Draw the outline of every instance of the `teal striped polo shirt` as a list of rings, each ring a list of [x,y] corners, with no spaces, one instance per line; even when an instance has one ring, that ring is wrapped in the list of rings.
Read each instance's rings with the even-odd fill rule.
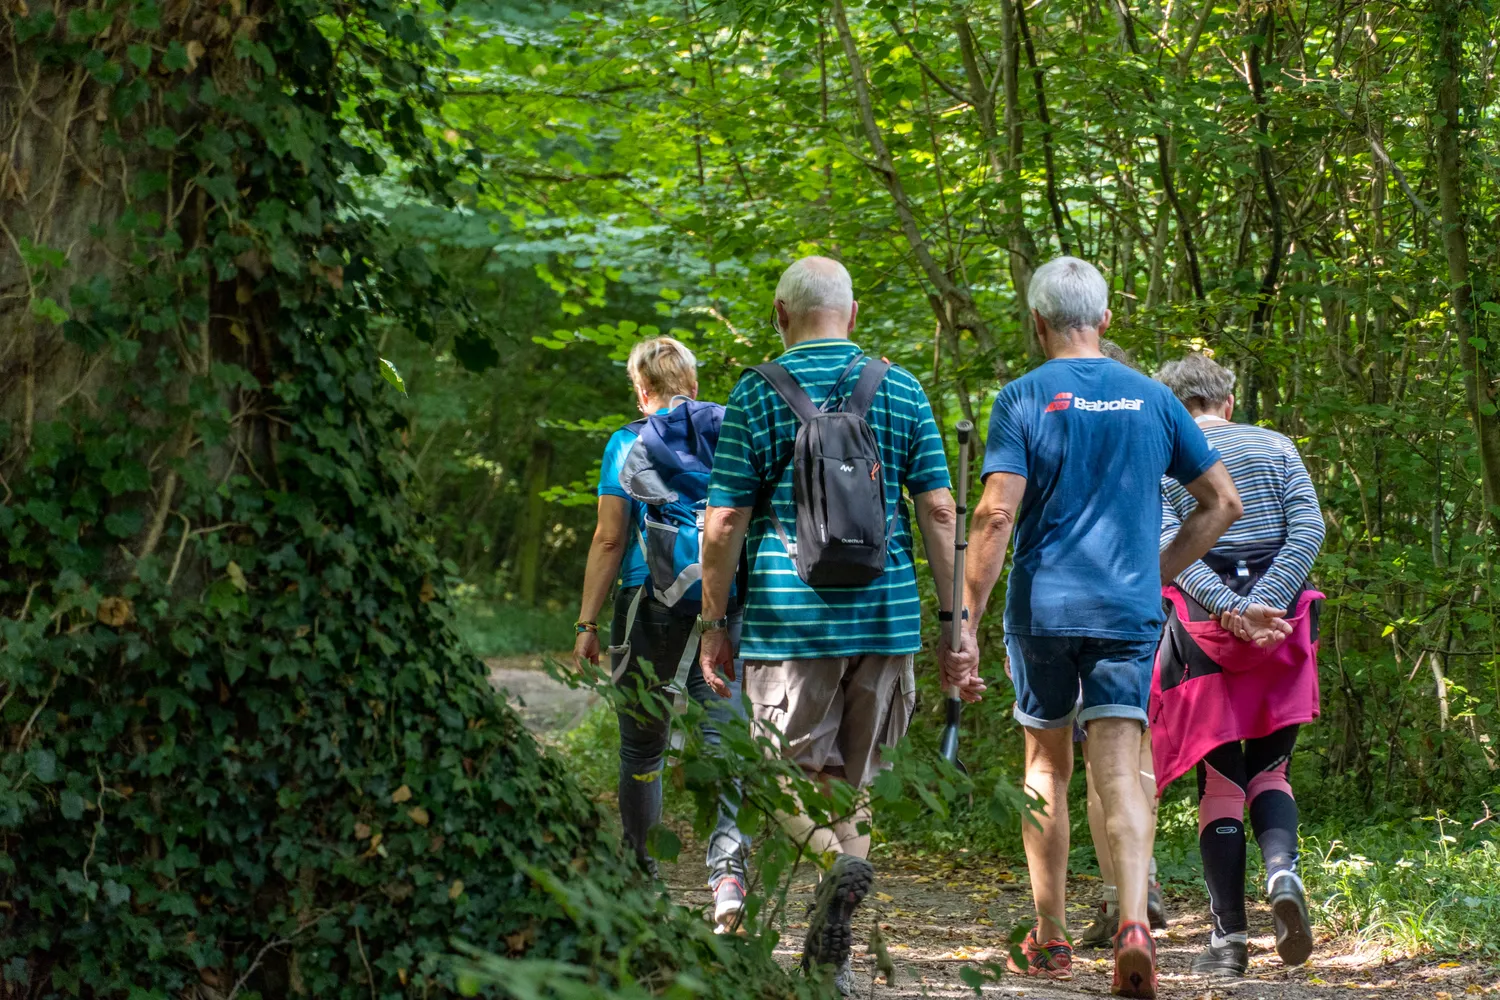
[[[941,437],[923,388],[907,370],[892,366],[867,416],[881,449],[887,505],[897,516],[883,577],[864,587],[813,589],[801,580],[766,511],[757,508],[748,536],[750,579],[740,654],[747,659],[772,661],[853,656],[866,653],[911,654],[920,648],[921,611],[914,568],[909,513],[902,496],[903,487],[912,495],[951,486]],[[790,408],[759,374],[747,373],[730,393],[707,498],[710,506],[757,507],[765,481],[786,463],[771,500],[788,534],[794,537],[796,514],[790,457],[799,423]],[[816,406],[823,403],[859,348],[844,338],[800,343],[776,359],[802,385]],[[865,363],[861,361],[839,387],[839,398],[848,398]]]

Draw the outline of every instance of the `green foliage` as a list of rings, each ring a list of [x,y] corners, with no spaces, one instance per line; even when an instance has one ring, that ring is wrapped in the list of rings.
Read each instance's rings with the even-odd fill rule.
[[[484,599],[472,585],[459,585],[454,598],[459,632],[474,653],[482,658],[557,653],[573,633],[574,612],[560,609],[530,608],[513,603],[499,603]]]
[[[1304,835],[1304,867],[1317,904],[1315,918],[1332,930],[1391,945],[1410,955],[1428,951],[1447,954],[1495,956],[1500,950],[1493,933],[1500,918],[1500,850],[1487,824],[1471,830],[1467,824],[1439,815],[1399,824],[1363,825],[1350,829],[1329,826]]]
[[[460,169],[427,135],[440,103],[426,67],[443,63],[428,16],[406,4],[291,2],[245,14],[237,3],[210,14],[141,2],[6,15],[0,45],[26,78],[45,81],[16,99],[68,94],[89,112],[38,105],[1,117],[11,129],[38,120],[63,134],[54,173],[105,177],[85,219],[48,210],[47,188],[24,186],[5,202],[7,226],[32,233],[24,263],[33,316],[20,327],[39,358],[55,363],[0,410],[0,544],[6,571],[0,583],[0,977],[29,996],[426,996],[456,987],[446,953],[455,938],[550,961],[604,961],[595,983],[638,982],[731,960],[771,991],[782,976],[761,953],[708,948],[693,916],[659,903],[601,832],[598,813],[557,762],[542,755],[459,638],[445,593],[456,566],[441,558],[409,502],[416,473],[376,341],[393,327],[418,338],[447,337],[460,357],[487,357],[461,297],[433,259],[362,210],[352,183],[393,182],[443,205]],[[610,897],[614,910],[580,913],[567,891]],[[61,316],[47,298],[68,282],[73,309]]]
[[[473,433],[464,453],[503,469],[504,501],[484,506],[471,479],[463,508],[487,511],[485,542],[503,553],[543,523],[550,556],[537,598],[573,602],[591,520],[585,508],[606,433],[633,411],[614,359],[648,324],[685,333],[702,360],[703,395],[721,400],[741,369],[779,349],[767,320],[776,274],[797,254],[830,252],[850,266],[861,306],[857,339],[920,374],[942,422],[984,416],[997,385],[1036,364],[1023,301],[1030,265],[1064,250],[1098,262],[1114,288],[1112,333],[1148,371],[1188,350],[1207,346],[1239,373],[1238,415],[1296,440],[1323,500],[1330,533],[1313,581],[1329,594],[1324,620],[1324,721],[1306,736],[1322,768],[1322,792],[1368,812],[1471,802],[1490,787],[1500,695],[1494,550],[1473,416],[1493,411],[1493,396],[1466,384],[1496,367],[1500,133],[1492,63],[1493,9],[1458,3],[1454,20],[1394,9],[1355,30],[1369,12],[1316,3],[1303,15],[1257,8],[976,2],[897,5],[763,2],[698,5],[646,1],[560,10],[469,4],[445,80],[455,141],[491,151],[462,213],[435,212],[423,223],[446,257],[512,252],[532,266],[537,296],[522,311],[488,306],[526,347],[516,366],[483,375],[484,396],[546,409],[551,462],[536,493],[561,502],[535,523],[516,514],[532,491],[533,436]],[[1462,65],[1458,215],[1467,223],[1475,357],[1465,361],[1456,330],[1435,144],[1438,40],[1456,34]],[[868,110],[853,84],[852,47],[867,79]],[[1253,55],[1265,88],[1258,99],[1245,68]],[[1006,81],[1007,38],[1015,42],[1016,84]],[[440,552],[474,553],[443,538]],[[1268,151],[1274,191],[1261,171]]]

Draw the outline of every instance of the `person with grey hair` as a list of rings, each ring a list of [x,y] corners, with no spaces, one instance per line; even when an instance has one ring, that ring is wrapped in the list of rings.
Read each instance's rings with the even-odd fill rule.
[[[1299,727],[1318,716],[1316,629],[1319,595],[1306,584],[1326,532],[1317,493],[1292,440],[1272,430],[1233,422],[1235,373],[1203,353],[1195,353],[1163,366],[1157,378],[1176,395],[1219,453],[1242,499],[1245,515],[1217,539],[1206,555],[1181,568],[1165,591],[1172,606],[1152,694],[1159,775],[1163,784],[1194,768],[1198,779],[1200,844],[1214,927],[1209,946],[1192,961],[1194,973],[1237,978],[1248,969],[1246,894],[1246,809],[1264,859],[1278,955],[1290,966],[1307,960],[1313,940],[1297,864],[1299,816],[1288,775]],[[1160,481],[1164,500],[1160,545],[1172,546],[1197,508],[1196,499],[1174,481]]]
[[[697,408],[723,410],[715,404],[698,404],[697,360],[689,348],[675,338],[661,336],[636,343],[625,366],[642,418],[614,432],[604,451],[598,487],[598,520],[587,559],[574,652],[576,660],[597,665],[607,652],[613,685],[623,693],[615,708],[620,732],[618,802],[625,839],[642,868],[655,878],[658,866],[648,851],[648,833],[661,820],[663,760],[669,742],[672,713],[665,699],[673,666],[693,663],[689,646],[696,638],[693,614],[665,604],[654,585],[643,538],[651,526],[641,488],[651,470],[642,438],[670,431],[670,420],[694,420]],[[709,885],[715,896],[714,917],[720,932],[736,928],[745,900],[749,841],[737,827],[735,809],[723,801],[707,851]],[[696,670],[687,670],[681,680],[686,694],[706,707],[702,738],[712,746],[720,741],[718,725],[741,713],[738,687],[725,687],[722,695],[710,689]],[[616,582],[608,650],[600,650],[598,617]],[[731,615],[727,630],[737,637],[740,613]]]
[[[985,486],[971,526],[966,579],[967,633],[974,637],[1002,568],[1013,531],[1017,537],[1004,620],[1017,720],[1025,730],[1026,791],[1044,801],[1046,812],[1022,827],[1038,922],[1011,963],[1014,972],[1053,979],[1072,979],[1072,951],[1065,925],[1069,830],[1067,791],[1073,767],[1072,731],[1075,718],[1085,729],[1118,888],[1120,925],[1114,937],[1114,994],[1131,997],[1156,997],[1155,946],[1148,926],[1147,885],[1153,833],[1149,804],[1139,776],[1139,758],[1156,648],[1164,618],[1159,587],[1203,554],[1240,514],[1239,500],[1224,465],[1184,409],[1164,386],[1102,355],[1099,339],[1109,325],[1108,286],[1097,268],[1075,257],[1058,257],[1035,270],[1028,295],[1046,363],[1000,390],[993,407],[982,477]],[[1162,503],[1159,482],[1164,473],[1181,483],[1199,503],[1171,545],[1157,553]],[[978,675],[977,643],[967,642],[945,662],[945,684],[968,684]]]
[[[704,539],[704,634],[701,665],[704,676],[720,692],[736,675],[731,641],[724,627],[730,581],[743,545],[751,562],[742,640],[743,680],[758,731],[816,782],[844,779],[859,790],[852,816],[821,826],[800,811],[776,815],[777,822],[814,858],[836,855],[818,888],[803,947],[803,969],[810,974],[832,970],[836,987],[847,996],[855,989],[850,960],[851,919],[873,884],[867,789],[883,767],[881,747],[897,744],[905,733],[915,702],[914,655],[921,646],[921,605],[914,566],[911,519],[902,491],[911,496],[935,581],[941,616],[951,616],[955,511],[942,439],[924,390],[908,371],[866,355],[850,340],[859,311],[848,272],[837,260],[812,256],[792,263],[780,278],[774,299],[774,323],[786,349],[775,361],[748,371],[730,395],[714,461]],[[818,528],[798,514],[807,456],[797,456],[799,428],[825,417],[839,427],[860,419],[859,440],[870,451],[822,466],[833,496],[858,500],[870,520],[860,520],[841,503]],[[804,575],[805,557],[831,542],[868,552],[867,571],[834,584],[815,573]],[[943,638],[938,657],[949,655]]]

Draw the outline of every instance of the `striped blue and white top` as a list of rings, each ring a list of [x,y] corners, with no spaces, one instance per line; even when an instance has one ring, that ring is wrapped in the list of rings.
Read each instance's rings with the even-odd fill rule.
[[[867,416],[880,448],[888,508],[897,516],[883,576],[865,587],[813,589],[801,580],[768,515],[757,510],[748,535],[750,577],[740,652],[745,659],[773,661],[916,652],[920,647],[920,605],[913,562],[909,513],[902,499],[903,486],[913,495],[951,486],[941,437],[923,388],[908,371],[892,366]],[[771,501],[788,533],[794,533],[796,516],[790,458],[799,424],[791,409],[758,374],[742,377],[728,399],[707,500],[713,506],[756,507],[766,480],[785,464]],[[815,405],[822,403],[859,348],[845,339],[829,339],[800,343],[777,359],[805,389]],[[845,379],[839,395],[848,397],[863,363]]]
[[[1231,608],[1240,612],[1252,602],[1289,610],[1307,578],[1325,535],[1325,525],[1315,488],[1292,441],[1276,431],[1245,424],[1211,424],[1203,428],[1207,441],[1218,450],[1240,494],[1245,514],[1215,544],[1214,551],[1273,541],[1283,543],[1272,565],[1246,599],[1238,596],[1200,559],[1177,576],[1176,584],[1215,615]],[[1196,500],[1175,480],[1163,479],[1163,520],[1161,545],[1164,549],[1176,535],[1183,520],[1196,508]]]

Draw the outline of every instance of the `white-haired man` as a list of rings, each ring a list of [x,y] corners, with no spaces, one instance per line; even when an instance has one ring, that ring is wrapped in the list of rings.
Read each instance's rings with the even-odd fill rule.
[[[776,289],[774,321],[786,347],[772,372],[757,370],[741,379],[729,398],[711,478],[704,542],[702,669],[716,690],[734,676],[733,653],[724,624],[732,574],[747,533],[750,571],[740,652],[745,662],[744,686],[758,724],[780,733],[782,755],[818,780],[841,778],[860,789],[872,782],[881,767],[880,746],[894,744],[904,735],[914,703],[913,655],[920,646],[920,609],[903,488],[913,497],[944,615],[950,615],[955,511],[942,441],[925,393],[915,378],[902,369],[868,358],[850,340],[858,312],[848,271],[831,258],[807,257],[787,267]],[[876,528],[884,538],[884,570],[866,586],[814,586],[804,581],[789,548],[813,546],[815,540],[790,538],[785,533],[798,522],[792,457],[800,419],[784,390],[807,417],[814,408],[863,412],[878,447],[878,460],[858,467],[869,481],[863,488],[885,512]],[[822,828],[800,814],[778,816],[785,829],[813,855],[838,855],[819,888],[804,946],[804,970],[833,966],[836,984],[846,995],[854,989],[849,964],[852,913],[870,889],[868,811],[862,808],[847,820]]]
[[[1068,839],[1067,790],[1073,763],[1072,727],[1075,719],[1085,727],[1118,885],[1120,928],[1114,939],[1116,996],[1156,996],[1155,950],[1147,922],[1147,881],[1153,834],[1149,804],[1139,778],[1139,755],[1155,652],[1164,621],[1160,586],[1202,555],[1241,513],[1239,498],[1222,461],[1183,407],[1165,387],[1100,353],[1100,336],[1110,322],[1107,284],[1092,264],[1062,256],[1036,269],[1028,293],[1046,364],[1005,386],[994,403],[982,474],[984,489],[971,529],[966,584],[970,631],[976,629],[1002,568],[1012,529],[1016,528],[1016,553],[1010,573],[1005,625],[1018,722],[1025,728],[1026,789],[1046,802],[1046,815],[1022,827],[1038,920],[1016,972],[1058,979],[1073,977],[1064,923]],[[1157,553],[1161,518],[1160,482],[1164,474],[1184,484],[1198,505],[1170,544]],[[979,657],[967,641],[944,665],[948,683],[972,683]]]

